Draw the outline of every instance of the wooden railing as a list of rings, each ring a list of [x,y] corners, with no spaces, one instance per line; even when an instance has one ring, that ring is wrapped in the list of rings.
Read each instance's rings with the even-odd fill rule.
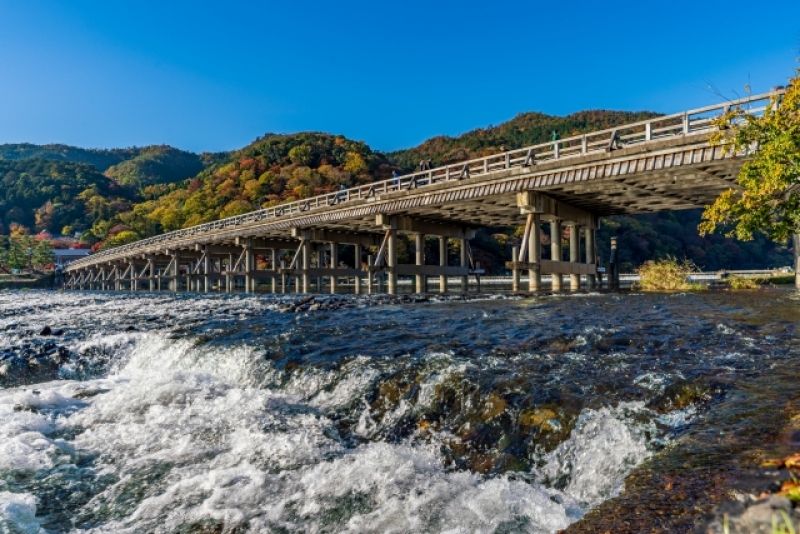
[[[640,144],[715,130],[717,119],[728,111],[737,110],[749,115],[761,115],[783,91],[776,91],[747,97],[718,104],[543,143],[395,177],[389,179],[291,202],[170,232],[99,252],[71,263],[66,270],[72,270],[115,257],[124,257],[157,244],[167,244],[174,241],[287,216],[300,214],[357,200],[366,200],[389,193],[426,187],[445,182],[458,181],[516,167],[534,166],[542,163],[574,158]]]

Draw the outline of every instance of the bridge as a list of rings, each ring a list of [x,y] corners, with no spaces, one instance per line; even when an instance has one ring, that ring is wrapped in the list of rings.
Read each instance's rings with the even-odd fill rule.
[[[506,265],[512,274],[512,290],[542,290],[542,275],[549,275],[551,290],[593,288],[597,277],[596,230],[601,216],[701,208],[731,186],[747,153],[732,154],[726,147],[708,141],[720,129],[718,118],[732,109],[759,116],[781,92],[776,91],[429,169],[178,230],[110,249],[71,263],[65,270],[66,289],[177,291],[310,292],[398,293],[398,280],[410,281],[415,292],[448,291],[454,277],[460,290],[468,291],[468,277],[483,273],[472,254],[470,242],[478,228],[525,227],[521,238]],[[413,264],[398,264],[399,240],[413,244]],[[438,253],[433,265],[425,256],[427,238],[438,241]]]

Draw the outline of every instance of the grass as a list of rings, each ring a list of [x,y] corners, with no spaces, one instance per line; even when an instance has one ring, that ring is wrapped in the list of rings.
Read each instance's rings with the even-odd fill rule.
[[[706,287],[701,284],[689,282],[689,275],[698,269],[689,260],[679,261],[673,257],[660,260],[647,262],[638,269],[640,279],[636,288],[645,291],[674,291],[701,290]]]

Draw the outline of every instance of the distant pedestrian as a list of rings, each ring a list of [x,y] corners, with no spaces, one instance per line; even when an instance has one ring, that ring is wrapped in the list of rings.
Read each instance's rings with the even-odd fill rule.
[[[398,187],[400,182],[399,177],[399,175],[396,169],[392,171],[392,185],[396,187]]]

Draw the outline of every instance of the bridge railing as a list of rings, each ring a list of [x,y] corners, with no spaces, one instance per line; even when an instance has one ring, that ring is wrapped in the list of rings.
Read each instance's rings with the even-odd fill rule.
[[[334,206],[356,200],[372,200],[381,195],[484,175],[517,167],[532,167],[543,162],[581,157],[653,141],[707,132],[716,129],[716,120],[730,110],[739,110],[748,115],[761,115],[783,91],[779,90],[674,114],[662,116],[499,153],[424,170],[342,190],[336,191],[170,232],[106,250],[71,263],[68,271],[103,260],[126,255],[151,246],[227,229]]]

